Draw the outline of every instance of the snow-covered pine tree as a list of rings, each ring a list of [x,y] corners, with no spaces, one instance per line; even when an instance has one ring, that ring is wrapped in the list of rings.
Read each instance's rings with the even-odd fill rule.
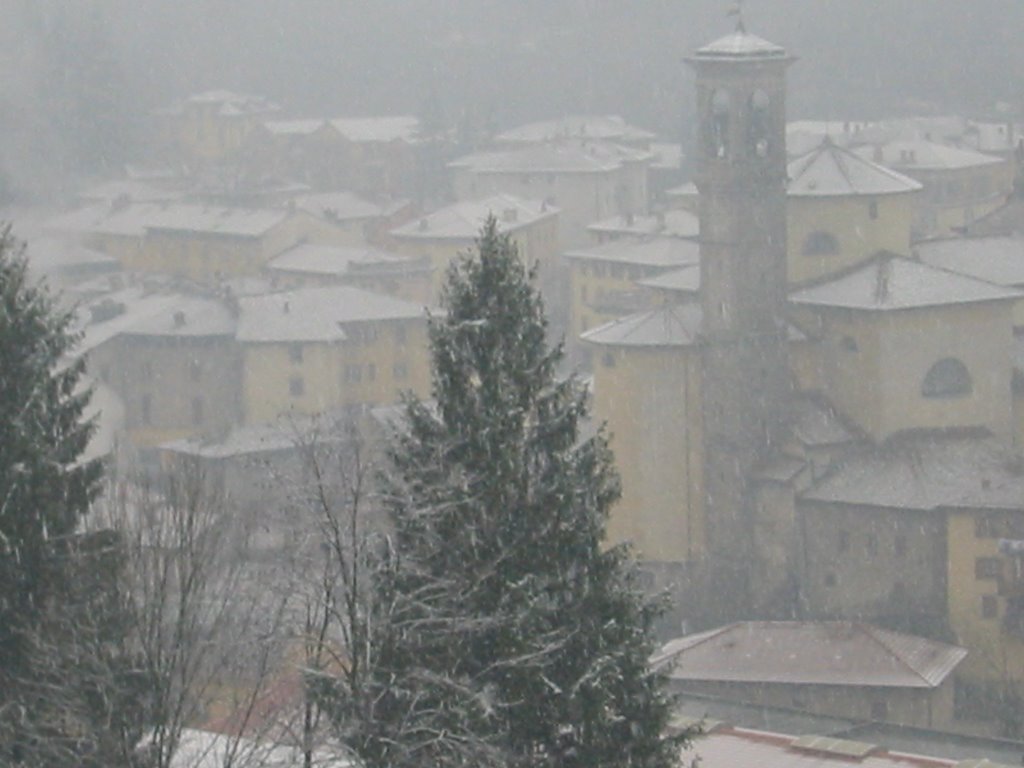
[[[22,249],[6,228],[0,234],[0,762],[8,763],[13,755],[4,751],[24,749],[26,734],[60,730],[54,722],[43,728],[31,722],[32,708],[39,700],[38,692],[26,693],[26,683],[53,674],[54,669],[32,669],[39,662],[38,645],[48,613],[60,610],[61,601],[74,591],[73,541],[81,519],[98,490],[101,465],[80,460],[92,431],[91,424],[82,418],[90,394],[79,389],[84,363],[65,360],[76,338],[69,331],[70,315],[58,310],[46,290],[29,282]]]
[[[393,545],[379,579],[377,605],[391,606],[377,633],[360,726],[349,731],[350,742],[370,766],[412,768],[424,765],[637,766],[664,768],[676,762],[678,740],[664,737],[671,705],[659,675],[647,668],[658,605],[643,598],[634,584],[625,550],[602,546],[608,509],[618,496],[618,482],[604,435],[581,439],[580,427],[587,410],[587,395],[576,378],[558,379],[562,349],[547,345],[544,305],[514,246],[490,218],[479,239],[477,253],[466,255],[448,271],[443,297],[444,315],[431,320],[434,404],[411,401],[390,452],[391,465],[384,498],[394,524]]]

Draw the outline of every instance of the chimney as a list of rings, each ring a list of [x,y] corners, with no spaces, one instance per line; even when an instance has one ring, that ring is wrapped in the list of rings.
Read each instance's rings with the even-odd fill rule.
[[[173,313],[173,323],[175,328],[181,328],[185,326],[186,320],[186,316],[184,311],[178,310]]]
[[[429,227],[427,219],[425,217],[420,219],[418,226],[419,231],[426,231]]]
[[[285,314],[289,314],[290,310],[290,302],[286,299],[283,303],[283,313]]]

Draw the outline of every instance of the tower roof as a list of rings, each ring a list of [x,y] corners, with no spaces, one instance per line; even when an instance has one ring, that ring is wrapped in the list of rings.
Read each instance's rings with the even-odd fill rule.
[[[739,60],[762,59],[788,59],[785,49],[760,37],[748,33],[741,25],[735,31],[712,42],[698,49],[692,57],[696,60]]]
[[[809,197],[896,194],[917,191],[923,187],[920,183],[890,169],[877,164],[837,145],[827,136],[817,148],[794,160],[788,166],[789,185],[788,194],[792,196]]]

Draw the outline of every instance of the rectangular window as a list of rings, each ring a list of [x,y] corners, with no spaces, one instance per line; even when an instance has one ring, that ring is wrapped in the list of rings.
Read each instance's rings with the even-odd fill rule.
[[[362,366],[359,364],[347,364],[344,366],[343,379],[345,383],[358,383],[362,381]]]
[[[879,215],[878,209],[878,205],[877,201],[871,201],[868,205],[869,218],[872,220],[877,220]]]
[[[192,399],[191,407],[192,425],[199,425],[203,423],[204,417],[204,403],[202,397],[197,397]]]
[[[998,616],[998,601],[996,595],[983,595],[981,601],[981,616],[985,619],[996,619]]]
[[[393,377],[396,381],[405,381],[408,377],[408,364],[404,361],[399,361],[394,363],[392,371]]]
[[[150,425],[152,416],[151,409],[151,396],[148,394],[143,394],[141,398],[141,419],[143,424]]]
[[[894,546],[895,554],[899,557],[903,557],[907,554],[908,548],[906,536],[902,534],[897,534],[894,539]]]
[[[292,376],[289,381],[289,392],[292,397],[301,397],[304,393],[304,379],[300,376]]]
[[[849,551],[849,532],[845,530],[840,530],[838,534],[838,540],[837,547],[839,552],[842,553]]]
[[[975,534],[977,538],[1003,538],[1003,529],[1002,522],[998,516],[994,515],[981,514],[975,521]]]
[[[291,363],[296,364],[303,362],[303,346],[298,343],[289,344],[288,351],[289,359]]]
[[[196,359],[192,359],[189,364],[189,376],[192,381],[199,381],[202,376],[202,363]]]
[[[406,328],[404,324],[400,324],[395,327],[395,339],[398,344],[403,345],[407,342],[407,332]]]
[[[367,366],[367,380],[371,382],[375,381],[376,377],[376,368],[374,363],[369,363]]]
[[[866,547],[868,555],[876,555],[878,551],[878,537],[874,534],[868,534],[866,541]]]
[[[998,580],[1001,576],[1002,572],[1002,562],[1000,558],[996,557],[978,557],[975,561],[975,575],[977,580],[994,579]]]

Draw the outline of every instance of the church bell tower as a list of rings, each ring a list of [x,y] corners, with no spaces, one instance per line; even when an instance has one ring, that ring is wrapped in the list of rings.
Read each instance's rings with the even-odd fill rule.
[[[778,46],[746,32],[741,20],[733,33],[697,50],[687,61],[696,72],[698,129],[695,170],[699,197],[702,323],[702,411],[708,566],[715,594],[722,596],[722,618],[738,617],[750,609],[750,564],[755,554],[753,512],[748,486],[752,471],[781,437],[791,385],[786,350],[786,207],[785,74],[794,59]]]

